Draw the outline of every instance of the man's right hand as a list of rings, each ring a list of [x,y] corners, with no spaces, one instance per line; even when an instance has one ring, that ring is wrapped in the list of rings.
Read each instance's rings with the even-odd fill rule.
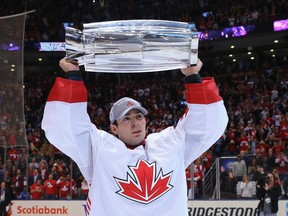
[[[182,68],[181,71],[185,76],[189,76],[193,74],[198,74],[200,70],[201,69],[203,64],[201,60],[198,57],[197,64],[198,65],[188,67],[186,68]]]
[[[63,70],[65,73],[69,71],[79,71],[79,66],[77,62],[75,61],[70,60],[68,61],[65,56],[64,58],[63,58],[59,61],[59,65]]]

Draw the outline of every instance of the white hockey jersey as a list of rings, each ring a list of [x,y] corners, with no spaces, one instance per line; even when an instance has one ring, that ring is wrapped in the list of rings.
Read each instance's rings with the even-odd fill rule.
[[[145,146],[141,145],[132,150],[126,147],[122,141],[107,132],[100,130],[91,122],[87,113],[87,92],[83,82],[57,78],[46,103],[42,125],[49,142],[75,161],[86,179],[91,185],[87,202],[87,215],[94,216],[154,216],[188,216],[187,203],[187,192],[185,168],[213,145],[225,130],[228,120],[226,111],[213,78],[205,78],[202,83],[185,84],[186,92],[187,109],[175,128],[169,127],[159,133],[154,133],[147,136]]]

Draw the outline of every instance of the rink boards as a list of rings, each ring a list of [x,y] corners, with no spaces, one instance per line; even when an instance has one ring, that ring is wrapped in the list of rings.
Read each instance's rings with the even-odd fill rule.
[[[29,201],[20,201],[16,200],[18,201],[13,201],[12,210],[12,216],[22,216],[26,215],[33,216],[48,216],[52,215],[57,216],[62,216],[66,215],[71,216],[86,216],[85,211],[86,205],[86,201],[73,201],[75,200],[67,201],[58,200],[52,201],[35,201],[37,200]],[[196,200],[198,201],[188,201],[188,216],[256,216],[256,208],[258,204],[259,200],[232,200],[210,201]],[[288,200],[279,200],[279,209],[278,216],[288,216]]]

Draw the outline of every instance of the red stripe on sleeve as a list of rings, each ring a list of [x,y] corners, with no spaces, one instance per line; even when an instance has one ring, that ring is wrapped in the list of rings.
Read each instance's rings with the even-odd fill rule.
[[[191,104],[208,104],[216,102],[222,100],[222,98],[219,94],[219,92],[218,87],[217,87],[213,77],[206,77],[208,78],[203,78],[203,82],[201,83],[195,83],[185,84],[186,92],[186,101]]]
[[[48,101],[61,101],[70,103],[85,102],[87,101],[87,91],[85,86],[83,82],[79,81],[69,80],[61,78],[57,78],[51,91],[48,97]]]

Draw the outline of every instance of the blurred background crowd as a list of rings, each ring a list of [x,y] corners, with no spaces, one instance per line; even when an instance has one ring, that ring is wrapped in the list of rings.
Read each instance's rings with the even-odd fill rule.
[[[32,10],[37,10],[37,13],[28,17],[26,28],[25,40],[40,41],[64,41],[64,28],[62,23],[73,23],[75,27],[81,29],[83,23],[101,21],[130,19],[159,19],[189,22],[195,22],[199,31],[223,28],[231,26],[253,24],[257,24],[257,28],[268,28],[272,20],[287,19],[288,2],[284,0],[250,0],[239,0],[235,1],[231,0],[181,0],[177,1],[169,0],[148,0],[144,1],[138,0],[126,0],[121,2],[114,0],[98,0],[80,1],[74,0],[50,1],[22,0],[17,0],[13,1],[5,1],[5,7],[1,7],[0,11],[0,15],[5,15]]]
[[[276,58],[266,55],[258,56],[257,61],[241,60],[224,64],[217,56],[212,61],[203,59],[204,65],[201,71],[201,76],[214,76],[218,85],[229,115],[229,123],[225,132],[213,146],[194,163],[194,186],[196,198],[204,198],[205,176],[210,169],[216,157],[231,157],[234,161],[227,167],[221,166],[221,190],[223,198],[239,197],[248,198],[255,197],[255,183],[251,187],[251,195],[242,195],[241,182],[257,182],[269,172],[274,172],[283,191],[282,198],[288,198],[288,106],[288,66],[286,57]],[[36,9],[38,11],[27,15],[25,34],[25,41],[65,41],[64,23],[73,23],[74,27],[81,28],[82,23],[124,19],[164,19],[195,22],[198,30],[203,31],[238,25],[255,24],[256,29],[264,29],[276,19],[287,19],[288,9],[288,2],[284,0],[241,0],[237,1],[227,0],[216,1],[208,0],[189,1],[185,0],[174,1],[170,0],[124,1],[120,3],[114,0],[80,1],[73,0],[65,1],[51,1],[17,0],[18,4],[13,1],[5,1],[6,7],[0,7],[0,16],[8,15]],[[1,147],[0,158],[0,181],[6,181],[11,189],[14,199],[85,199],[89,190],[87,183],[73,162],[61,152],[48,142],[41,128],[43,109],[49,92],[57,76],[63,76],[63,72],[39,71],[36,76],[24,67],[24,100],[25,122],[16,126],[8,123],[15,117],[16,110],[22,105],[17,102],[19,97],[13,90],[13,86],[0,86],[0,146],[6,146],[5,152]],[[185,110],[185,93],[181,73],[176,70],[144,74],[105,74],[83,73],[89,93],[88,111],[92,121],[98,128],[109,131],[109,111],[112,103],[124,95],[134,98],[142,103],[149,110],[147,127],[148,133],[157,132],[169,126],[175,126]],[[27,136],[28,148],[18,145],[24,132]],[[16,99],[13,107],[5,105],[10,98]],[[187,169],[187,180],[191,177]],[[188,190],[192,186],[188,183]]]

